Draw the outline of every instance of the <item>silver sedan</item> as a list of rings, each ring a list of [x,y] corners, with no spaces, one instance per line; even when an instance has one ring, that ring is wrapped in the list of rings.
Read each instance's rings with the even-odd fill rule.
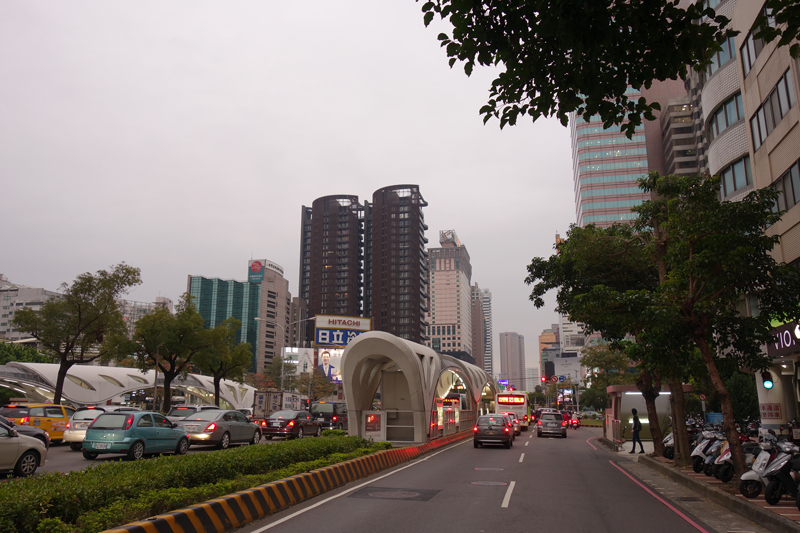
[[[177,422],[178,426],[188,434],[191,444],[200,445],[215,445],[221,449],[227,449],[231,444],[240,443],[259,444],[262,435],[259,426],[254,423],[248,421],[244,414],[234,410],[218,410],[214,409],[198,412],[182,419]]]

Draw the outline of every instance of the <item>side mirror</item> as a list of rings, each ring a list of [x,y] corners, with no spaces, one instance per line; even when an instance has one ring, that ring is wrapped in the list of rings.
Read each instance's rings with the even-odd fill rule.
[[[9,431],[10,436],[13,437],[18,437],[19,435],[16,429],[10,428]]]
[[[174,428],[178,428],[178,424],[174,422],[173,422],[171,427]]]

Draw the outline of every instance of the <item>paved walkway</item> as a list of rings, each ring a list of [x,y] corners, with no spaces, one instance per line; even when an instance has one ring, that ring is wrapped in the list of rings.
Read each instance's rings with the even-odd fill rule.
[[[702,473],[696,474],[691,467],[675,470],[684,476],[697,482],[717,489],[729,494],[733,497],[757,506],[766,511],[774,513],[787,519],[792,520],[800,532],[800,511],[795,503],[794,499],[785,495],[779,505],[772,506],[765,502],[763,489],[758,498],[750,499],[746,498],[736,491],[734,495],[729,487],[732,483],[724,484],[716,478],[707,476]],[[618,456],[627,458],[638,463],[639,457],[646,455],[652,459],[660,462],[671,467],[673,463],[662,457],[653,457],[653,442],[644,442],[645,454],[634,453],[630,455],[630,442],[626,442],[620,451],[616,452]]]

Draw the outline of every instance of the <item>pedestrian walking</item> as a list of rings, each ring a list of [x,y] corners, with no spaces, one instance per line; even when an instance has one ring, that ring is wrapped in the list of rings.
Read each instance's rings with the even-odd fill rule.
[[[639,435],[642,428],[642,425],[637,415],[637,411],[634,407],[632,410],[633,419],[632,434],[632,438],[633,448],[629,453],[634,454],[636,448],[636,444],[638,441],[640,448],[640,453],[644,453],[643,445]]]

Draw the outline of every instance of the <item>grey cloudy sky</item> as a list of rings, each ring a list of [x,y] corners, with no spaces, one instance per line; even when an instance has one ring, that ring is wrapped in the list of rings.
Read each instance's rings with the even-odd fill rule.
[[[249,258],[268,258],[284,266],[292,294],[297,294],[301,207],[326,194],[354,194],[369,201],[375,189],[396,184],[417,184],[429,205],[424,212],[431,246],[438,246],[438,231],[454,228],[471,255],[474,281],[493,292],[495,346],[499,332],[515,331],[525,336],[528,366],[538,366],[537,336],[556,320],[552,296],[547,309],[537,310],[527,301],[526,266],[534,256],[550,256],[556,231],[563,235],[575,218],[569,131],[553,119],[500,129],[496,120],[484,126],[478,111],[487,98],[492,71],[483,68],[467,78],[459,65],[451,70],[436,38],[441,28],[424,28],[420,4],[412,0],[179,2],[173,1],[0,1],[0,226],[2,233],[0,272],[14,282],[53,289],[82,272],[100,270],[122,261],[141,268],[144,282],[127,297],[148,302],[160,295],[176,299],[185,291],[187,274],[244,280]]]

